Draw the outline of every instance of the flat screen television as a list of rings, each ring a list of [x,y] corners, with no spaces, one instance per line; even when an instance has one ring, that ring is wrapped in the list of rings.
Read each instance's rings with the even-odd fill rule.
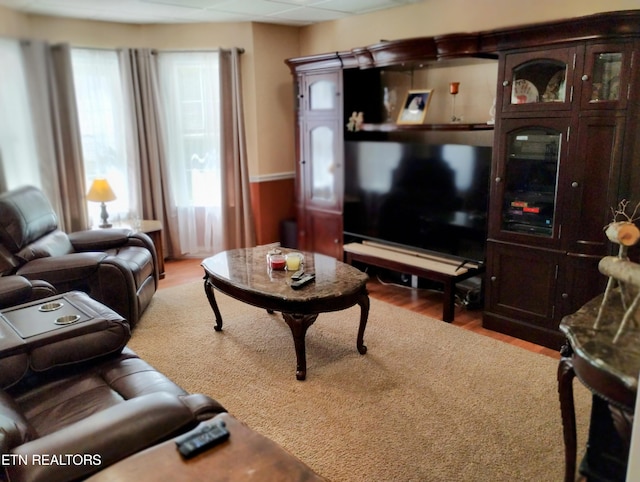
[[[487,232],[488,195],[492,147],[449,144],[433,145],[427,144],[379,141],[346,141],[345,146],[345,174],[344,229],[345,241],[368,240],[452,258],[480,263],[484,263]]]

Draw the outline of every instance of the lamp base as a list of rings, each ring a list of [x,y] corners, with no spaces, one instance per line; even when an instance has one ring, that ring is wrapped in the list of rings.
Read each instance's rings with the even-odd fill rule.
[[[108,222],[108,215],[105,203],[103,201],[101,204],[101,214],[102,224],[98,227],[103,228],[111,228],[112,224]]]

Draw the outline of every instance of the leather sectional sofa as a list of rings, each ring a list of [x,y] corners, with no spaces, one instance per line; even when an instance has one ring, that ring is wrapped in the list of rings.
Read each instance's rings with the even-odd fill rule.
[[[27,482],[47,482],[81,480],[123,459],[194,428],[201,422],[226,411],[220,403],[203,394],[189,394],[126,347],[130,334],[129,324],[123,317],[81,292],[69,292],[3,309],[0,318],[0,471],[0,480]],[[59,304],[70,307],[85,317],[80,322],[66,326],[56,326],[52,322],[61,311],[48,311]],[[18,277],[0,277],[0,301],[21,282]]]
[[[157,254],[152,241],[148,235],[128,229],[100,229],[81,231],[68,234],[59,229],[57,216],[48,200],[40,190],[31,185],[0,194],[0,275],[20,275],[34,282],[41,280],[53,285],[58,293],[75,290],[83,291],[112,309],[134,326],[150,302],[158,286],[159,274]]]

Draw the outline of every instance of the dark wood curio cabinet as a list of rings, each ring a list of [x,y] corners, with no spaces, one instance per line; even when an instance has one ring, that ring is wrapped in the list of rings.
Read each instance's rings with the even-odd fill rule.
[[[300,155],[297,167],[297,209],[299,224],[299,245],[307,250],[327,254],[337,258],[341,256],[342,242],[342,183],[343,179],[342,168],[343,147],[342,138],[342,77],[340,71],[330,71],[300,76],[298,101],[299,143]]]
[[[613,218],[612,209],[623,199],[637,199],[638,186],[630,183],[640,166],[637,141],[638,123],[637,79],[633,80],[634,57],[640,54],[638,40],[606,37],[606,41],[593,31],[594,40],[567,42],[566,46],[507,51],[501,57],[498,95],[502,109],[495,131],[487,264],[487,292],[483,326],[558,349],[565,339],[558,329],[561,319],[576,310],[604,290],[606,279],[597,269],[598,260],[615,251],[604,235],[603,229]]]
[[[345,139],[352,139],[345,127],[354,107],[366,105],[367,119],[363,129],[367,138],[383,139],[388,135],[412,136],[419,131],[493,129],[493,157],[489,197],[483,326],[557,349],[565,341],[558,328],[562,316],[573,312],[603,290],[606,278],[597,271],[598,260],[615,250],[602,231],[612,219],[612,208],[625,198],[634,206],[640,199],[640,9],[488,31],[391,41],[347,51],[286,60],[294,76],[297,94],[297,190],[298,238],[301,249],[317,251],[342,259]],[[475,59],[492,59],[496,82],[495,126],[464,124],[395,125],[384,113],[381,72],[406,71],[419,67],[432,68],[449,63],[470,62]]]

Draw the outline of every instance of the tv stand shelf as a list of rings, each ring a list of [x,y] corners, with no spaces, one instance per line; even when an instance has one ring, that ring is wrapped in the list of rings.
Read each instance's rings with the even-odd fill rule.
[[[455,287],[458,282],[472,277],[484,272],[484,266],[473,263],[466,263],[461,267],[461,262],[446,258],[424,254],[419,252],[372,243],[350,243],[343,246],[346,261],[349,265],[356,261],[375,266],[413,275],[441,283],[444,285],[443,321],[451,323],[454,319],[455,299]]]
[[[476,131],[493,130],[495,125],[484,123],[476,123],[472,124],[466,123],[452,123],[430,124],[405,124],[385,123],[379,124],[365,123],[360,126],[360,131],[371,132],[389,132],[412,131]]]

